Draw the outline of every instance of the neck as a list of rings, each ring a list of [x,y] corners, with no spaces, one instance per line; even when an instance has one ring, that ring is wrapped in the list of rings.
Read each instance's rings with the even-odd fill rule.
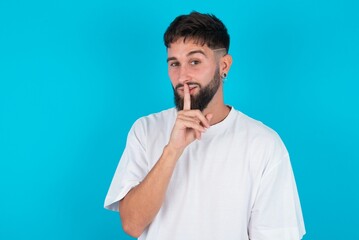
[[[222,88],[220,88],[215,95],[212,100],[208,105],[207,108],[203,110],[203,114],[206,116],[208,114],[212,114],[213,116],[210,122],[211,125],[217,124],[225,119],[229,113],[231,109],[226,105],[224,103],[223,97],[223,93]]]

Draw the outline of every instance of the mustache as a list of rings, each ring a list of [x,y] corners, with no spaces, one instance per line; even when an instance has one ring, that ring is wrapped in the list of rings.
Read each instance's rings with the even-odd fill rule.
[[[189,87],[192,86],[196,86],[200,87],[202,86],[198,83],[192,82],[188,82],[186,83]],[[183,88],[184,86],[184,84],[177,84],[175,88],[176,92],[179,88]]]

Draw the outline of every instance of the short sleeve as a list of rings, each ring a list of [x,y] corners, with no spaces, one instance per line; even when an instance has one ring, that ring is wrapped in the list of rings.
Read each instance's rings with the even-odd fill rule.
[[[263,172],[257,195],[251,212],[251,216],[249,224],[249,236],[250,240],[276,240],[280,239],[291,240],[300,240],[305,233],[305,229],[299,198],[295,181],[288,153],[280,139],[279,139],[270,155],[268,163]]]
[[[140,119],[134,123],[128,135],[125,149],[121,157],[117,168],[113,178],[105,200],[104,207],[109,210],[118,211],[119,203],[133,187],[137,186],[144,178],[148,172],[148,165],[146,157],[146,135],[144,127]]]

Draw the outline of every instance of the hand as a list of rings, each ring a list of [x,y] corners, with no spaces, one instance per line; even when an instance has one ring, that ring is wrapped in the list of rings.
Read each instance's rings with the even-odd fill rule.
[[[196,139],[201,139],[202,133],[206,131],[206,129],[210,127],[210,121],[212,117],[212,114],[207,114],[205,117],[200,110],[191,110],[191,100],[189,90],[189,86],[186,84],[184,84],[184,99],[183,110],[178,112],[177,118],[173,128],[169,142],[168,146],[171,146],[177,150],[183,151],[186,147]]]

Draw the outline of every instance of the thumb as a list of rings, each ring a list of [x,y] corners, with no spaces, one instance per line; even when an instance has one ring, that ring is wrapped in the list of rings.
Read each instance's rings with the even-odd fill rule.
[[[210,113],[205,116],[209,123],[210,125],[211,123],[211,121],[213,117],[213,114]]]

